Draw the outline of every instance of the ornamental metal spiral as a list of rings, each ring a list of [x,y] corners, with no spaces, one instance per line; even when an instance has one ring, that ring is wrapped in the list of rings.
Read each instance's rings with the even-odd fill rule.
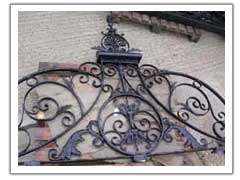
[[[171,71],[161,70],[154,66],[146,64],[139,66],[128,64],[123,64],[109,61],[108,63],[101,63],[87,62],[74,69],[66,68],[45,70],[36,72],[24,77],[19,80],[19,90],[21,94],[21,103],[19,116],[18,131],[24,135],[26,140],[25,147],[19,148],[19,159],[48,146],[50,143],[57,143],[57,141],[62,138],[66,140],[62,147],[50,148],[48,152],[48,158],[49,162],[68,161],[77,157],[81,157],[82,153],[78,145],[84,143],[86,139],[86,135],[93,137],[92,144],[95,148],[107,147],[116,152],[132,159],[137,162],[147,160],[149,156],[157,153],[156,149],[166,144],[174,143],[175,139],[174,133],[183,139],[183,147],[189,148],[193,151],[211,150],[216,153],[220,152],[224,152],[224,145],[225,111],[224,113],[225,100],[212,88],[202,81],[189,75]],[[109,26],[108,33],[104,34],[102,42],[102,47],[97,51],[117,52],[115,51],[128,53],[129,46],[128,42],[114,30],[110,21]],[[61,127],[61,131],[54,135],[43,143],[36,143],[33,139],[31,132],[37,127],[41,126],[43,123]],[[90,102],[84,103],[85,96],[80,92],[86,88],[91,88],[91,92],[94,91],[96,95],[91,94]],[[89,120],[87,124],[83,121],[97,108],[99,108],[93,119]],[[207,123],[212,125],[207,129],[202,129],[197,126],[200,122]],[[40,97],[32,98],[35,94],[42,94]],[[161,154],[177,153],[169,151]],[[165,93],[164,97],[159,94]],[[69,97],[73,99],[68,102]]]

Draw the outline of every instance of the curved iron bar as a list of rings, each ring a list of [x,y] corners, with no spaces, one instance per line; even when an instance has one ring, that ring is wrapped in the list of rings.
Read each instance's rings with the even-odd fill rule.
[[[52,142],[53,142],[57,139],[61,137],[72,129],[88,114],[94,106],[98,100],[102,91],[103,85],[102,83],[101,86],[101,87],[98,93],[96,98],[93,102],[93,103],[86,112],[82,115],[80,119],[79,119],[74,123],[67,129],[61,133],[56,136],[52,138],[46,142],[37,147],[30,150],[29,151],[20,153],[19,156],[20,157],[35,151],[43,147],[44,147]],[[63,71],[69,71],[82,74],[87,74],[92,76],[96,78],[100,78],[99,77],[83,71],[75,69],[68,69],[60,68],[58,69],[53,69],[36,72],[24,77],[23,78],[19,80],[18,84],[20,84],[25,81],[32,77],[46,73],[56,72]],[[22,113],[24,113],[23,111]],[[102,75],[101,76],[102,78]]]
[[[41,107],[42,102],[46,101],[50,101],[54,103],[56,105],[57,109],[57,110],[54,116],[51,117],[46,119],[41,119],[41,121],[50,121],[54,119],[61,113],[67,109],[67,107],[60,107],[56,100],[53,99],[49,97],[43,98],[38,101],[38,105],[31,108],[34,108],[33,112],[28,111],[25,106],[26,100],[26,99],[31,91],[36,88],[42,85],[49,84],[57,85],[58,86],[62,87],[66,89],[70,92],[72,93],[72,94],[76,99],[80,108],[81,115],[83,112],[81,106],[81,104],[78,99],[78,96],[68,87],[60,83],[55,82],[51,81],[45,81],[41,83],[38,83],[37,85],[30,88],[25,95],[23,105],[24,111],[30,118],[34,120],[38,121],[40,120],[36,118],[31,115],[35,115],[40,111],[48,111],[49,107],[45,104],[45,106]]]
[[[193,80],[193,86],[192,84],[182,83],[177,85],[172,88],[169,100],[170,102],[171,98],[172,94],[177,87],[184,86],[188,86],[195,89],[202,94],[207,102],[208,106],[207,105],[208,109],[203,109],[205,108],[201,106],[205,104],[199,104],[201,109],[203,110],[207,110],[206,113],[209,111],[210,111],[212,116],[216,121],[213,125],[212,129],[217,138],[221,139],[221,141],[224,141],[224,137],[220,136],[220,135],[216,130],[216,124],[220,124],[221,126],[221,131],[223,131],[225,127],[225,125],[224,121],[217,118],[214,112],[210,101],[206,93],[203,90],[199,89],[203,86],[212,93],[220,100],[223,105],[225,105],[225,100],[212,88],[208,85],[202,81],[189,75],[186,75],[186,74],[169,71],[168,74],[168,75],[172,74],[189,78]],[[221,111],[222,112],[218,112],[218,117],[222,119],[225,115],[225,113]],[[195,113],[190,109],[188,109],[188,111],[195,115],[199,115],[196,113]],[[200,86],[198,87],[195,82],[199,83]],[[188,97],[187,101],[189,99]],[[170,104],[172,103],[168,103]],[[171,107],[170,108],[171,110]]]
[[[213,111],[209,98],[207,96],[201,89],[194,86],[190,84],[184,83],[180,83],[182,84],[179,84],[172,88],[169,98],[169,102],[171,101],[172,95],[172,94],[177,87],[184,86],[188,86],[195,89],[201,93],[203,95],[207,102],[208,106],[207,107],[209,108],[205,109],[204,108],[203,106],[206,106],[203,104],[201,104],[200,100],[195,97],[190,97],[186,100],[186,104],[190,98],[195,98],[195,101],[193,102],[198,102],[199,104],[199,108],[200,106],[201,110],[205,110],[205,113],[201,114],[199,114],[195,112],[189,107],[184,108],[184,110],[186,110],[193,114],[193,115],[200,116],[205,115],[210,111],[212,115],[212,116],[217,122],[217,123],[221,125],[223,129],[225,127],[224,123],[216,117]],[[217,132],[215,126],[213,126],[213,131],[216,136],[222,139],[225,137],[221,137]],[[170,110],[172,111],[171,103],[169,103],[170,105]],[[183,106],[188,106],[187,104],[185,105]],[[196,104],[195,105],[196,107]]]
[[[164,75],[177,75],[181,76],[186,77],[195,81],[203,85],[208,89],[216,96],[217,96],[220,101],[225,105],[225,100],[219,93],[206,83],[199,79],[190,75],[184,73],[176,72],[167,70],[163,70],[159,72]]]
[[[186,125],[192,129],[204,135],[217,140],[224,142],[224,139],[220,137],[216,137],[199,129],[194,126],[183,120],[173,113],[171,109],[170,110],[170,102],[168,102],[168,105],[169,107],[166,107],[163,103],[159,101],[149,89],[146,84],[144,79],[144,75],[142,78],[140,71],[139,73],[139,77],[145,89],[155,102],[161,107],[170,115],[182,123]],[[225,100],[212,88],[208,85],[202,81],[192,76],[181,73],[170,71],[163,70],[155,73],[152,73],[149,77],[148,75],[146,79],[149,79],[154,77],[157,75],[163,76],[166,75],[172,75],[170,74],[182,76],[198,82],[203,85],[208,89],[224,104],[225,104]],[[171,87],[172,90],[172,84],[170,87]],[[152,67],[154,67],[153,65]]]

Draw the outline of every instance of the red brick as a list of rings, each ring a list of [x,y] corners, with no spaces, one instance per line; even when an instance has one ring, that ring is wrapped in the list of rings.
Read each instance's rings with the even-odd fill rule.
[[[82,153],[80,157],[81,160],[93,160],[94,158],[92,152],[87,152],[89,153]]]
[[[158,18],[153,16],[149,19],[151,19],[151,24],[154,25],[158,26],[159,24]]]
[[[127,11],[123,11],[121,17],[122,18],[126,20],[131,20],[132,18],[132,13]]]
[[[37,123],[39,127],[45,127],[46,126],[46,122],[42,121],[44,122],[40,122],[38,121]]]
[[[64,63],[55,63],[43,62],[39,62],[39,71],[50,69],[54,69],[67,68],[78,69],[79,65],[78,64]],[[45,75],[43,75],[44,78],[49,80],[53,80],[53,81],[58,79],[60,75],[61,76],[69,76],[73,73],[69,71],[62,71],[60,72],[55,72],[47,74],[47,76]]]
[[[194,28],[195,32],[196,35],[200,37],[201,37],[202,33],[201,35],[201,30],[196,28]]]
[[[199,36],[194,33],[191,37],[190,35],[190,40],[194,42],[198,42],[201,36]]]
[[[35,160],[38,161],[48,161],[48,152],[45,148],[44,150],[40,150],[36,152],[35,156]]]
[[[50,129],[49,127],[42,127],[40,128],[34,128],[33,131],[34,132],[33,135],[34,140],[49,140],[51,138],[51,134]]]
[[[142,17],[142,23],[148,25],[152,24],[151,23],[150,17],[147,15],[143,14]]]
[[[112,15],[113,17],[117,17],[121,16],[121,12],[119,11],[112,11]]]
[[[154,17],[151,17],[152,31],[156,33],[160,33],[161,30],[160,25],[160,20],[159,22],[158,18]]]
[[[179,32],[183,34],[187,34],[187,30],[185,25],[182,24],[178,24]]]
[[[119,23],[120,22],[120,18],[116,17],[113,17],[112,22],[115,23]]]
[[[57,146],[55,142],[52,142],[48,144],[44,147],[47,148],[56,148]]]
[[[193,32],[189,37],[190,40],[194,42],[198,42],[201,37],[201,33],[199,29],[194,28],[193,31]]]
[[[117,11],[114,11],[112,12],[113,22],[116,23],[120,22],[121,12]]]
[[[171,21],[169,23],[169,28],[168,29],[169,31],[178,32],[178,26],[175,22]]]
[[[45,148],[42,148],[37,151],[36,150],[35,156],[35,160],[38,161],[49,161],[48,157],[48,153],[50,149],[52,149],[52,147],[50,148],[43,147]]]
[[[137,13],[138,12],[133,12],[132,15],[132,20],[135,22],[141,23],[142,19],[142,18],[141,14]]]
[[[80,64],[66,63],[59,63],[43,62],[39,62],[39,71],[44,70],[52,69],[53,68],[74,68],[78,69],[79,65]]]
[[[167,20],[163,19],[160,19],[160,25],[162,29],[167,30],[169,28],[169,24]]]
[[[194,34],[194,30],[192,26],[187,26],[187,34],[191,36]]]

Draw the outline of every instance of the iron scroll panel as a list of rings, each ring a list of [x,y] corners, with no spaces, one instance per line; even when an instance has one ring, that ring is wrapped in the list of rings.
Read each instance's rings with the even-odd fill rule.
[[[77,157],[81,159],[81,149],[77,146],[84,143],[86,139],[84,136],[89,134],[92,138],[92,146],[95,148],[105,147],[126,157],[138,162],[147,160],[151,155],[158,154],[158,150],[161,146],[172,143],[176,140],[173,132],[183,139],[184,146],[184,150],[180,151],[174,151],[162,152],[159,154],[164,154],[194,151],[211,150],[214,152],[224,152],[224,141],[225,115],[224,111],[225,101],[219,94],[208,85],[200,80],[191,76],[180,73],[160,70],[151,65],[143,65],[139,67],[132,65],[100,64],[91,62],[87,62],[80,65],[79,69],[50,69],[33,73],[19,80],[19,92],[22,92],[18,129],[19,133],[24,133],[27,141],[26,146],[19,150],[19,159],[47,147],[50,144],[55,144],[60,139],[64,139],[64,144],[59,148],[50,148],[48,152],[48,162],[68,162]],[[40,144],[35,144],[31,132],[36,127],[41,126],[42,123],[61,126],[62,130],[46,141]],[[84,104],[84,96],[81,96],[80,90],[84,91],[83,85],[91,86],[95,93],[88,105]],[[69,97],[73,98],[70,104],[62,100],[61,92],[67,91]],[[97,108],[98,109],[94,120],[88,119],[89,115]],[[45,93],[33,100],[31,98],[36,91]],[[199,124],[206,124],[209,126],[202,128]],[[50,93],[54,91],[54,95]]]

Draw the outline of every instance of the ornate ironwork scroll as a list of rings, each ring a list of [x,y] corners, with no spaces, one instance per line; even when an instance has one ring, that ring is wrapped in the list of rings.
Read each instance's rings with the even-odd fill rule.
[[[52,144],[57,145],[48,149],[48,162],[67,162],[81,157],[82,152],[79,146],[91,138],[93,148],[107,148],[137,162],[146,161],[151,155],[156,154],[161,147],[171,145],[177,137],[182,139],[184,149],[173,151],[163,151],[159,154],[164,154],[194,151],[211,150],[215,153],[224,152],[224,142],[225,114],[224,109],[225,101],[219,94],[208,85],[202,81],[189,75],[159,69],[152,65],[138,65],[140,53],[132,52],[127,41],[117,33],[108,17],[109,27],[108,32],[104,34],[101,46],[97,48],[99,57],[98,62],[85,62],[75,69],[50,69],[33,73],[19,80],[20,106],[18,132],[24,134],[26,141],[25,146],[19,149],[19,158],[23,158]],[[35,141],[32,133],[36,127],[40,127],[44,124],[53,127],[59,126],[55,134],[43,142]],[[62,147],[58,145],[58,139],[63,139]],[[119,55],[121,61],[117,61],[115,54]],[[91,88],[89,96],[84,95]]]

